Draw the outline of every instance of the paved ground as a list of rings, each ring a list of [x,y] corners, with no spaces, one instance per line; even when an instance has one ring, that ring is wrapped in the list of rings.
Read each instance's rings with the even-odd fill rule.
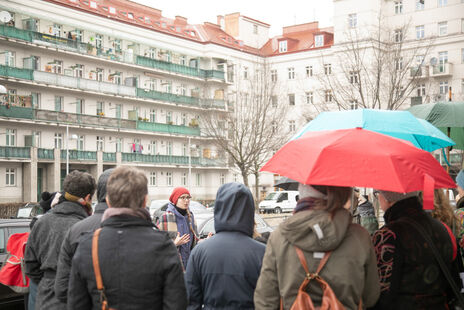
[[[274,228],[275,228],[282,222],[287,218],[291,216],[291,213],[283,213],[281,214],[261,214],[262,218],[268,223],[268,225]]]

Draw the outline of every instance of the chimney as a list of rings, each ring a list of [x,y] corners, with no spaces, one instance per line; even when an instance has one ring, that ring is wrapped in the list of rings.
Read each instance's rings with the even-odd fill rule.
[[[186,25],[187,23],[187,18],[180,16],[175,16],[175,20],[174,23],[177,24]]]
[[[220,27],[223,31],[225,27],[224,16],[222,15],[217,15],[217,23]]]

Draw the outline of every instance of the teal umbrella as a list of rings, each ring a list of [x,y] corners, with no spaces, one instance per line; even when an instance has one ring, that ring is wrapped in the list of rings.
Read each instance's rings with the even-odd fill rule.
[[[425,119],[451,138],[456,144],[453,148],[464,150],[464,102],[436,102],[438,103],[416,105],[411,107],[408,111],[418,118]]]
[[[434,150],[454,145],[455,143],[438,129],[429,123],[415,117],[410,112],[406,111],[374,110],[372,109],[360,109],[353,110],[330,112],[324,112],[320,114],[313,120],[303,127],[291,140],[297,139],[307,132],[329,130],[356,128],[361,128],[409,141],[417,147],[430,152]]]

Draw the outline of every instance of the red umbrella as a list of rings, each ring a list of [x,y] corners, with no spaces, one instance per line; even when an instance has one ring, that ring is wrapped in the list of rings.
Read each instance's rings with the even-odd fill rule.
[[[300,138],[286,143],[260,170],[279,174],[305,184],[358,187],[366,187],[405,193],[413,191],[424,190],[424,209],[433,209],[433,188],[452,188],[456,187],[455,183],[432,155],[403,140],[359,128],[352,129],[309,132]]]

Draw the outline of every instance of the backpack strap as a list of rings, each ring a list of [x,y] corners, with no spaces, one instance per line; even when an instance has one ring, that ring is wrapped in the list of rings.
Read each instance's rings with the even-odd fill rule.
[[[306,260],[304,256],[304,254],[302,250],[296,246],[294,246],[298,257],[300,261],[300,262],[304,269],[307,277],[313,277],[311,278],[317,277],[320,272],[327,262],[332,252],[333,251],[325,252],[324,256],[320,262],[316,271],[316,273],[312,274],[309,271]]]
[[[98,252],[98,241],[101,230],[101,227],[94,232],[92,240],[92,259],[94,270],[96,280],[97,290],[99,291],[100,295],[100,300],[102,307],[103,310],[108,309],[108,305],[107,298],[105,294],[105,290],[102,279],[101,274],[99,263]]]

